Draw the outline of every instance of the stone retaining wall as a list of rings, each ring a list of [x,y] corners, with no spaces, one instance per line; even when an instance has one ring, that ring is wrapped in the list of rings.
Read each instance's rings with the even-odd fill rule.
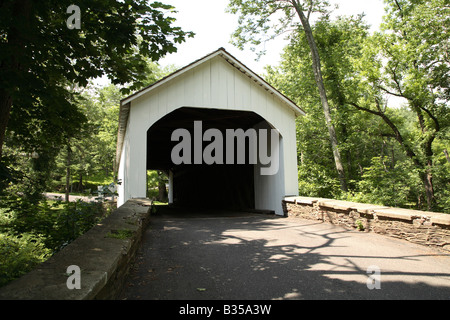
[[[0,289],[0,299],[41,300],[80,300],[103,299],[114,299],[119,293],[129,269],[130,265],[141,242],[142,235],[150,216],[151,202],[147,199],[132,199],[117,209],[101,222],[31,272],[13,281]],[[67,285],[68,277],[67,268],[72,265],[79,266],[81,289],[69,289]]]
[[[353,229],[368,232],[373,232],[407,240],[419,244],[436,247],[450,252],[450,214],[412,210],[344,201],[329,199],[305,197],[286,197],[283,202],[283,207],[286,215],[288,216],[327,222]]]

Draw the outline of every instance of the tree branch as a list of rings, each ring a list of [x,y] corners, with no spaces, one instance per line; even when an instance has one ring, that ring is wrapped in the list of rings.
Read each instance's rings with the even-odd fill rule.
[[[450,163],[450,157],[448,152],[447,149],[444,149],[443,151],[446,157],[448,163]]]
[[[394,134],[395,139],[398,141],[406,153],[408,157],[412,160],[415,165],[421,168],[424,168],[420,162],[417,158],[416,154],[404,140],[400,132],[396,126],[380,109],[378,101],[377,101],[377,107],[380,111],[376,111],[366,108],[362,107],[355,103],[351,101],[349,104],[353,106],[359,110],[367,112],[378,116],[382,118],[385,123],[390,127]]]
[[[308,9],[307,16],[307,17],[308,22],[313,9],[313,3],[314,2],[310,1],[310,5]]]
[[[362,107],[357,104],[353,102],[349,102],[349,104],[353,106],[359,110],[367,112],[381,117],[382,115],[381,113],[367,108]]]
[[[438,119],[430,112],[432,111],[430,111],[424,107],[423,106],[419,106],[419,108],[426,112],[430,118],[434,121],[435,125],[435,128],[436,132],[440,130],[440,127]]]

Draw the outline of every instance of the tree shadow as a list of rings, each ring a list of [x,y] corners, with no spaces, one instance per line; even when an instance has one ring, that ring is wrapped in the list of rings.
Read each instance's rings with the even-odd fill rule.
[[[332,225],[307,221],[252,214],[226,215],[209,215],[209,220],[195,215],[190,219],[182,219],[178,216],[161,213],[152,219],[123,293],[119,298],[134,299],[191,300],[195,299],[232,300],[365,299],[450,299],[450,266],[445,272],[415,268],[419,265],[423,266],[427,257],[450,265],[450,256],[415,251],[410,253],[397,250],[393,253],[385,252],[375,244],[361,251],[352,251],[351,242],[360,239],[355,237],[357,233]],[[378,279],[366,270],[371,265],[379,265],[381,274]],[[380,289],[368,289],[367,280],[380,280]],[[399,263],[406,263],[406,269],[397,268]]]

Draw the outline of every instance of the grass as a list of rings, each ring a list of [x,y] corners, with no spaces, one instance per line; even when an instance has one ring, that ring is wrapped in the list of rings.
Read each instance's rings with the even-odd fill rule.
[[[120,239],[123,240],[131,238],[133,235],[133,231],[124,229],[119,229],[121,230],[112,230],[105,236],[108,238]]]

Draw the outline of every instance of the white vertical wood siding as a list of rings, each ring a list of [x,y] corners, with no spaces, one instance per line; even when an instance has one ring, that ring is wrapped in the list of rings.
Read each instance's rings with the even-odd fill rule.
[[[230,64],[220,56],[216,56],[181,74],[169,81],[132,100],[118,177],[124,182],[119,189],[119,206],[129,198],[146,197],[146,132],[154,123],[167,114],[181,107],[190,107],[253,111],[261,116],[281,133],[283,141],[283,153],[282,158],[284,170],[284,194],[289,195],[298,195],[296,144],[295,113],[291,108],[256,82]],[[281,198],[274,200],[281,203]]]

